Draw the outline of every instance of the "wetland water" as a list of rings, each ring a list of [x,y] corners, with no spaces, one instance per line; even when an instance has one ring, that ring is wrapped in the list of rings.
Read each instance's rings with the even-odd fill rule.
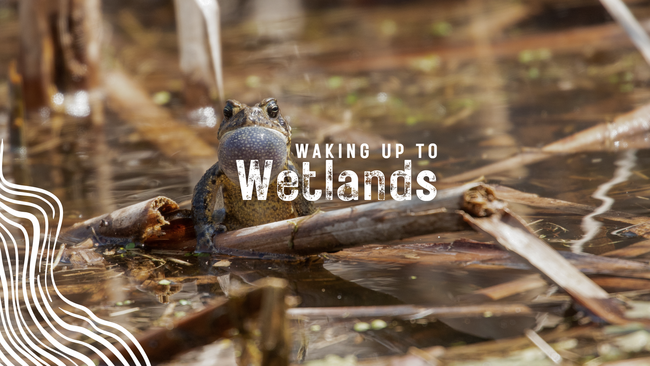
[[[503,159],[527,148],[538,148],[568,135],[606,121],[648,101],[650,68],[599,4],[579,1],[566,6],[549,0],[524,4],[509,1],[373,2],[302,2],[285,0],[274,8],[262,1],[222,2],[222,41],[226,97],[250,103],[273,96],[292,125],[294,144],[368,143],[371,147],[368,159],[334,159],[334,177],[344,170],[361,172],[378,169],[386,175],[403,168],[405,158],[413,162],[413,182],[421,169],[435,172],[438,189],[446,187],[445,178]],[[526,267],[508,262],[474,266],[469,262],[434,266],[408,262],[409,256],[375,261],[329,254],[317,263],[291,264],[231,258],[230,268],[212,267],[213,261],[190,255],[176,258],[191,263],[154,262],[138,253],[119,250],[109,259],[109,270],[72,270],[57,283],[75,290],[78,301],[107,316],[128,308],[135,310],[112,318],[137,331],[181,317],[234,287],[267,276],[286,278],[303,307],[415,304],[433,306],[472,304],[473,291],[534,273]],[[94,134],[83,117],[55,115],[27,125],[27,159],[21,162],[5,159],[6,175],[54,192],[63,202],[66,223],[70,224],[160,195],[168,196],[188,209],[194,185],[214,160],[197,160],[166,154],[108,105],[103,135]],[[352,329],[357,319],[339,319],[333,323],[311,320],[294,324],[295,350],[307,344],[307,359],[319,359],[331,354],[367,357],[405,353],[411,347],[448,346],[519,335],[535,323],[534,315],[491,319],[397,320],[360,335]],[[179,121],[196,112],[184,109],[183,79],[178,66],[173,2],[149,1],[131,5],[125,1],[105,3],[106,65],[122,68]],[[485,181],[548,197],[595,206],[601,203],[590,195],[612,178],[623,153],[602,151],[555,156],[538,163],[488,175]],[[629,179],[611,188],[612,209],[644,217],[650,209],[650,151],[638,149]],[[555,249],[566,250],[583,235],[580,216],[513,206]],[[8,124],[8,61],[17,55],[18,33],[16,4],[0,2],[0,83],[0,123]],[[606,220],[594,239],[584,245],[585,252],[598,254],[639,240],[610,235],[625,224]],[[491,238],[472,231],[404,239],[400,244],[448,243],[461,237],[488,242]],[[207,118],[190,124],[200,138],[216,147],[216,131]],[[324,189],[325,160],[307,158],[316,174],[311,188]],[[381,143],[402,143],[406,150],[400,158],[381,158]],[[417,144],[437,143],[437,158],[418,158]],[[324,211],[366,202],[343,202],[335,198],[316,202]],[[528,301],[549,289],[510,296],[503,301]],[[650,5],[640,1],[631,10],[641,18],[650,14]],[[156,280],[170,278],[174,284],[168,288],[156,288]],[[6,126],[1,135],[7,141]]]

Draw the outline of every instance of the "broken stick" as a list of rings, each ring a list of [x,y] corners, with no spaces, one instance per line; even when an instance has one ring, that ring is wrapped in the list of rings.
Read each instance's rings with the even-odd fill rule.
[[[484,215],[468,206],[463,214],[466,220],[478,230],[493,236],[504,247],[520,256],[572,296],[575,300],[597,316],[612,324],[624,324],[632,322],[622,314],[622,308],[609,297],[608,293],[583,274],[546,243],[531,233],[525,223],[504,206],[488,215]],[[483,194],[477,193],[471,193],[479,199],[494,196],[488,186],[480,186],[476,190],[489,190]]]

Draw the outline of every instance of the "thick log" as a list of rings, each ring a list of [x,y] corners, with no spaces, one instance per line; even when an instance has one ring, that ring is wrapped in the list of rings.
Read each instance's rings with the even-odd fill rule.
[[[258,226],[219,234],[214,237],[214,244],[219,252],[240,255],[256,255],[262,253],[269,253],[289,255],[307,255],[337,251],[347,248],[373,243],[384,242],[433,233],[471,230],[470,226],[465,223],[457,211],[463,207],[463,196],[466,191],[479,184],[470,184],[440,191],[434,200],[427,202],[416,199],[409,201],[389,201],[366,204]]]

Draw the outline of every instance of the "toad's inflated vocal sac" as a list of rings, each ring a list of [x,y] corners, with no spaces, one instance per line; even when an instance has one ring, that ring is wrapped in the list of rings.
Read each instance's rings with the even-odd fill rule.
[[[276,177],[282,170],[290,170],[298,174],[298,189],[302,190],[302,176],[294,163],[294,155],[290,152],[291,128],[282,116],[276,99],[268,98],[251,107],[234,100],[228,100],[223,112],[224,118],[218,130],[219,146],[219,161],[208,170],[195,187],[192,202],[192,215],[197,238],[196,252],[207,252],[216,251],[211,238],[215,233],[249,227],[311,214],[317,211],[312,203],[300,195],[293,201],[283,201],[277,195],[277,186]],[[258,160],[262,166],[265,160],[274,160],[267,200],[258,200],[254,194],[251,200],[243,200],[237,168],[236,160],[245,160],[245,172],[249,172],[250,160]],[[223,198],[223,206],[214,208],[220,194]]]

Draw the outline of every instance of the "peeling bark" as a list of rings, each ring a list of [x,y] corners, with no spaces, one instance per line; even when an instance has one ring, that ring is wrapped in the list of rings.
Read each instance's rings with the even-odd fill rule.
[[[111,213],[96,217],[74,225],[62,232],[62,239],[78,240],[91,237],[99,244],[123,243],[129,241],[142,242],[149,238],[164,236],[165,234],[161,227],[170,223],[162,215],[178,210],[178,205],[169,198],[160,196],[155,198],[117,210]]]

